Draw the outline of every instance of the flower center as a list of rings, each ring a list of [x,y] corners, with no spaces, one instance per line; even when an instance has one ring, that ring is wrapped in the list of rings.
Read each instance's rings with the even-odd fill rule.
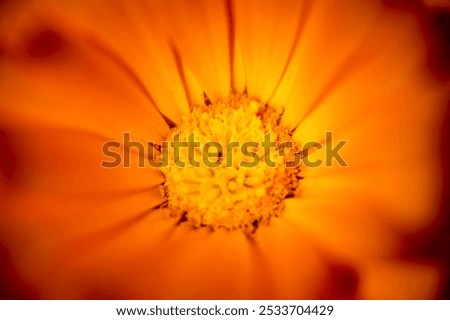
[[[228,100],[210,105],[194,107],[190,115],[184,118],[182,123],[170,132],[166,149],[167,165],[160,168],[166,177],[162,192],[167,197],[170,214],[196,227],[239,229],[251,235],[260,224],[269,224],[272,217],[278,216],[284,208],[284,199],[295,195],[300,180],[299,147],[293,140],[288,129],[279,125],[280,114],[261,103],[243,96],[231,96]]]

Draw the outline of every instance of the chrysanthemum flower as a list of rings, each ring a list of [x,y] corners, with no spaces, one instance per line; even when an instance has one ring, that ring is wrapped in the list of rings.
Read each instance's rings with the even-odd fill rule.
[[[427,69],[427,40],[414,13],[389,6],[385,1],[308,1],[242,0],[50,1],[4,1],[0,3],[0,120],[2,157],[0,181],[1,200],[0,237],[12,278],[2,280],[9,296],[51,298],[217,299],[387,298],[436,298],[445,276],[445,267],[438,260],[418,254],[417,243],[425,245],[427,237],[437,229],[442,189],[439,145],[447,92]],[[282,130],[296,143],[315,141],[324,143],[325,132],[333,132],[333,141],[348,141],[340,154],[349,166],[302,167],[293,193],[267,202],[271,188],[285,186],[268,170],[265,184],[249,196],[253,203],[228,195],[212,196],[210,206],[200,205],[202,197],[212,194],[204,188],[198,188],[196,197],[182,193],[197,182],[186,179],[189,168],[170,173],[153,167],[138,168],[139,156],[134,152],[131,167],[102,168],[102,147],[106,141],[121,141],[124,132],[130,132],[135,141],[161,143],[178,130],[187,134],[201,126],[214,133],[213,114],[235,129],[235,119],[249,114],[245,106],[254,103],[259,106],[247,123],[257,123],[261,113],[272,109]],[[249,187],[220,178],[227,188],[250,194]],[[317,159],[325,158],[325,148],[310,155]],[[239,116],[224,116],[232,104]],[[192,123],[196,110],[207,110]],[[262,222],[249,231],[248,224],[255,220]],[[256,216],[248,221],[245,210]],[[161,185],[171,190],[161,194]]]

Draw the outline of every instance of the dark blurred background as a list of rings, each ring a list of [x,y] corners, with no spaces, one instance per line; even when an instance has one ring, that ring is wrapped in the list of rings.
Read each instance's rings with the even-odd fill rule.
[[[427,18],[430,24],[432,39],[435,43],[434,49],[431,53],[430,60],[430,67],[439,80],[446,84],[450,89],[450,0],[424,0],[423,4],[426,8]],[[441,206],[442,214],[442,233],[441,238],[436,239],[436,254],[441,254],[447,259],[447,268],[450,273],[450,98],[447,102],[447,109],[443,129],[443,138],[441,142],[442,157],[444,173],[444,193],[443,202]],[[450,279],[447,280],[442,292],[442,299],[450,299]]]

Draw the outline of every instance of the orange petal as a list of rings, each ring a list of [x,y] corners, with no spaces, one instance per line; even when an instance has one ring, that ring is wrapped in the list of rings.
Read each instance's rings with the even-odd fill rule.
[[[225,1],[214,0],[210,1],[199,0],[191,2],[182,0],[174,1],[153,1],[148,4],[152,12],[155,12],[163,25],[162,29],[167,41],[172,45],[172,49],[180,58],[182,63],[190,69],[211,101],[226,98],[231,90],[230,71],[231,73],[229,32],[230,26],[229,18]]]
[[[360,68],[359,60],[366,63],[372,54],[377,52],[385,45],[381,40],[378,47],[372,47],[366,51],[361,48],[362,43],[369,41],[373,38],[378,39],[378,32],[384,32],[384,19],[380,17],[381,1],[368,1],[364,2],[352,1],[328,2],[321,1],[312,3],[308,8],[303,26],[288,68],[271,102],[276,105],[285,106],[284,121],[287,125],[294,126],[307,115],[310,111],[318,106],[323,98],[335,89],[337,83],[345,80],[347,74],[351,74]],[[390,32],[397,27],[394,23],[387,28]],[[362,56],[357,60],[354,56],[358,54]]]
[[[253,270],[250,269],[250,248],[242,232],[229,232],[221,230],[212,233],[205,229],[193,230],[188,227],[181,225],[173,233],[161,246],[164,248],[164,256],[160,258],[161,269],[159,273],[146,276],[144,278],[155,277],[161,278],[165,285],[159,288],[159,298],[170,299],[250,299],[254,294],[250,289],[249,283]],[[136,278],[135,283],[140,289],[134,289],[137,297],[146,297],[148,289],[139,285],[143,280]]]
[[[325,262],[323,258],[299,227],[283,219],[273,219],[269,227],[261,227],[256,235],[252,260],[254,276],[256,281],[253,281],[253,292],[260,292],[257,297],[259,299],[314,299],[319,297],[325,282],[328,270]]]
[[[304,16],[303,12],[306,6],[304,1],[286,1],[282,2],[273,0],[253,0],[249,1],[233,1],[233,16],[235,27],[235,41],[242,54],[243,67],[245,71],[247,91],[251,97],[259,98],[262,102],[267,102],[275,90],[288,63],[296,41],[300,34]]]
[[[42,129],[38,132],[24,131],[10,135],[11,144],[15,154],[16,168],[13,174],[7,181],[0,203],[2,211],[0,232],[11,252],[12,258],[20,273],[31,285],[39,287],[42,297],[66,297],[72,294],[70,290],[77,290],[77,280],[71,274],[73,266],[85,260],[95,260],[99,251],[117,249],[117,246],[136,247],[149,242],[154,244],[157,240],[157,227],[164,231],[164,223],[158,223],[165,216],[152,213],[153,208],[164,201],[158,187],[162,180],[162,175],[153,168],[123,168],[107,169],[100,166],[102,160],[101,147],[104,141],[95,136],[74,131]],[[68,281],[72,282],[66,294],[63,290]],[[129,236],[128,240],[123,239],[124,235]]]
[[[291,117],[286,116],[285,120],[296,126],[295,113],[301,118],[293,137],[302,143],[315,141],[324,143],[324,149],[315,152],[311,157],[325,161],[327,157],[326,147],[329,151],[341,141],[347,141],[339,153],[349,167],[342,167],[335,159],[328,165],[324,163],[316,168],[304,168],[302,186],[303,196],[312,195],[317,199],[333,197],[344,203],[365,203],[373,213],[398,231],[406,233],[418,231],[435,220],[442,190],[439,139],[448,90],[432,79],[425,67],[425,47],[417,24],[410,15],[383,10],[379,20],[383,24],[369,32],[359,48],[342,73],[337,69],[335,81],[330,83],[316,104],[299,103],[306,108],[292,109]],[[333,133],[333,141],[326,142],[326,132]]]
[[[286,208],[283,219],[299,227],[301,233],[329,254],[344,262],[358,264],[380,257],[390,256],[399,252],[401,247],[400,239],[396,237],[395,232],[379,219],[377,208],[372,208],[354,198],[342,200],[331,195],[327,197],[306,197],[299,199],[293,199],[286,202]]]

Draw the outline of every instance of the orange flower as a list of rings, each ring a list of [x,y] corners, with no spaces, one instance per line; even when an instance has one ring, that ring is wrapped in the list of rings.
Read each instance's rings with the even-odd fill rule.
[[[8,1],[0,3],[0,81],[1,85],[0,120],[2,155],[0,182],[0,239],[12,278],[2,279],[6,297],[28,297],[31,289],[39,298],[226,299],[403,298],[436,298],[445,277],[444,266],[437,259],[416,255],[408,240],[414,237],[426,245],[427,237],[437,230],[442,189],[439,143],[447,91],[430,73],[426,66],[427,44],[414,12],[391,8],[382,1],[177,0],[173,1]],[[221,101],[241,92],[282,113],[281,124],[292,131],[295,142],[321,141],[326,131],[334,132],[334,139],[348,141],[341,154],[350,167],[333,166],[303,167],[298,196],[284,200],[285,210],[268,224],[259,227],[253,238],[238,230],[198,228],[194,229],[168,216],[160,205],[166,201],[159,188],[166,178],[157,168],[101,168],[103,143],[110,140],[121,141],[123,132],[131,132],[136,140],[161,142],[168,137],[171,122],[179,126],[192,107]],[[317,150],[313,156],[323,158],[325,150]]]

